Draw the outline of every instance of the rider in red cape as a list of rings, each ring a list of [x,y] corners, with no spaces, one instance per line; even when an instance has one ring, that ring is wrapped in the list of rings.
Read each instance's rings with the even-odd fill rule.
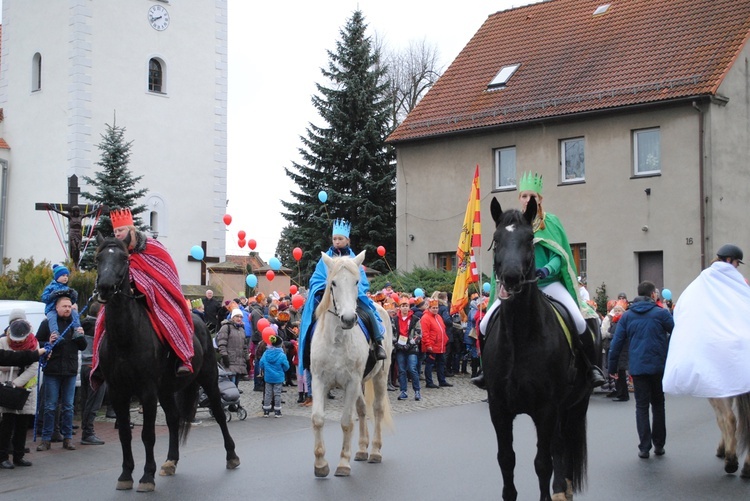
[[[193,336],[194,328],[191,311],[181,291],[180,280],[173,260],[163,245],[135,228],[130,209],[110,211],[110,216],[116,239],[124,241],[130,253],[130,280],[136,289],[145,296],[150,319],[160,339],[166,341],[181,361],[176,375],[185,375],[193,372],[191,361],[194,353],[193,344]],[[106,306],[97,317],[94,344],[94,355],[91,375],[98,365],[98,352],[105,326]]]

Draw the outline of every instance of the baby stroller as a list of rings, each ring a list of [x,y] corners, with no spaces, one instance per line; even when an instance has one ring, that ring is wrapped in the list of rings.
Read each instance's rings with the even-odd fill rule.
[[[239,389],[237,388],[232,380],[234,373],[229,372],[220,364],[218,364],[218,386],[220,391],[222,407],[224,411],[227,422],[231,421],[233,412],[236,412],[239,419],[244,421],[247,417],[247,411],[241,406]],[[198,410],[207,409],[213,418],[213,413],[211,412],[209,400],[202,387],[199,389]]]

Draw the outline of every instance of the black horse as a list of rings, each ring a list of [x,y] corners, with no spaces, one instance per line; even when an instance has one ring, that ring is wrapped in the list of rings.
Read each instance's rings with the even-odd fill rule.
[[[502,301],[489,323],[482,357],[491,418],[498,440],[498,461],[503,477],[503,500],[515,500],[517,496],[514,480],[515,454],[513,450],[513,421],[518,414],[528,414],[537,428],[537,452],[533,463],[538,477],[541,500],[564,500],[582,488],[586,477],[587,450],[586,435],[586,416],[591,390],[582,361],[576,359],[560,320],[551,303],[539,289],[535,278],[534,235],[531,224],[537,212],[536,200],[530,199],[525,213],[515,210],[503,212],[497,200],[493,199],[490,212],[496,224],[493,240],[494,250],[494,270]],[[572,323],[566,329],[574,336],[578,335]],[[554,495],[550,497],[550,480]]]
[[[119,425],[119,436],[123,456],[122,471],[117,483],[117,490],[132,489],[134,462],[131,446],[130,403],[133,396],[138,398],[143,408],[143,428],[141,437],[145,447],[146,459],[143,475],[139,482],[138,492],[154,491],[156,466],[154,455],[157,402],[162,405],[169,431],[169,448],[166,461],[160,471],[160,475],[174,475],[179,457],[179,442],[186,440],[196,409],[199,387],[203,387],[209,399],[212,412],[222,431],[226,453],[226,469],[234,469],[241,463],[235,452],[235,444],[229,433],[218,387],[218,370],[213,346],[205,325],[197,316],[192,315],[195,328],[193,340],[195,353],[192,362],[195,372],[191,376],[176,377],[177,358],[168,347],[160,342],[149,318],[144,299],[136,294],[130,285],[128,251],[123,243],[116,239],[99,237],[96,255],[98,300],[105,305],[105,332],[99,349],[99,366],[108,385],[109,392]]]

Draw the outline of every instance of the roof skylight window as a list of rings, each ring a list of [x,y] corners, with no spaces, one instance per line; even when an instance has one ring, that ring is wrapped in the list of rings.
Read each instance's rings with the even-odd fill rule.
[[[504,66],[497,74],[488,86],[489,89],[493,89],[502,88],[506,86],[508,81],[520,66],[522,64],[518,63],[513,65]]]
[[[593,16],[595,16],[603,14],[607,12],[611,5],[612,4],[605,4],[598,7],[597,7],[593,14]]]

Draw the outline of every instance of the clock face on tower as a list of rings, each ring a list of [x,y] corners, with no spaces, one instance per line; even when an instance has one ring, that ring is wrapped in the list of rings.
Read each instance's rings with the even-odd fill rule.
[[[169,24],[170,19],[169,14],[163,6],[159,5],[155,5],[149,8],[148,15],[148,20],[151,27],[158,31],[162,31],[166,30]]]

